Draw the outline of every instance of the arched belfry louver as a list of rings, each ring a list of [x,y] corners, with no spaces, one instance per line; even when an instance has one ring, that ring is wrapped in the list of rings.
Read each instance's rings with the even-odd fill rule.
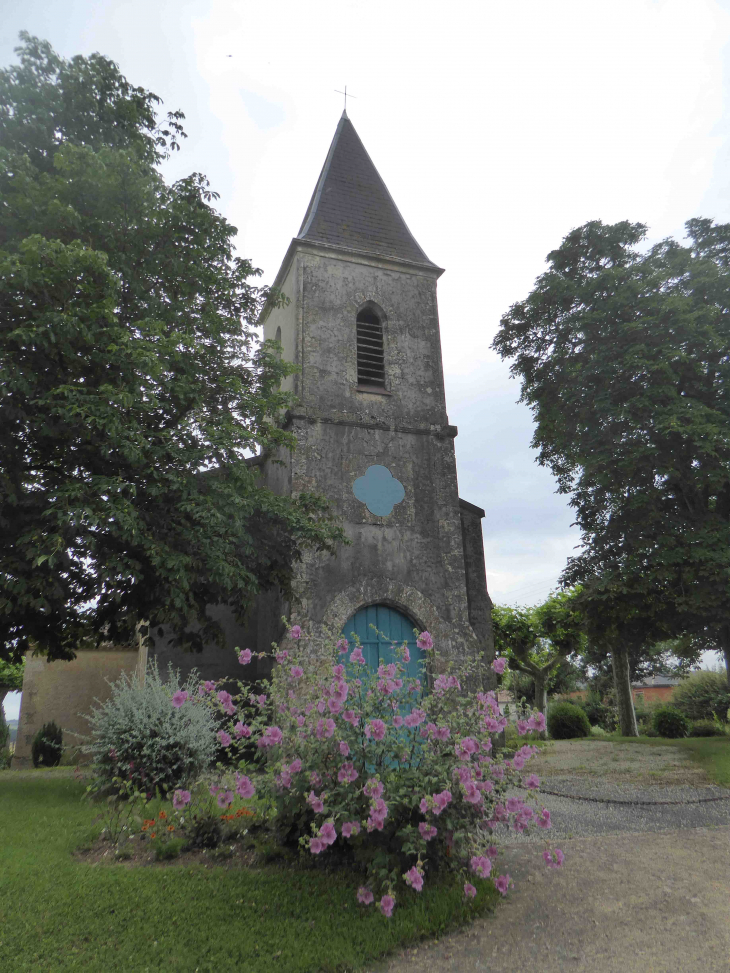
[[[357,380],[359,386],[373,386],[384,389],[385,385],[384,341],[383,324],[379,316],[372,309],[364,309],[358,313],[356,320],[357,332]]]

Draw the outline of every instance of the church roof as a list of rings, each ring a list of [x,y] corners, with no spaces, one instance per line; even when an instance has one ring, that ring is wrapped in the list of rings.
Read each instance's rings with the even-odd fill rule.
[[[347,115],[343,112],[316,187],[298,235],[298,239],[377,254],[434,267],[409,230]]]

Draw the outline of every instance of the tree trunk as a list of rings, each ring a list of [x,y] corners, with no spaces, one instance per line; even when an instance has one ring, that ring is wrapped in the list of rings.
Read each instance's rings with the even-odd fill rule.
[[[728,688],[730,691],[730,625],[723,625],[720,629],[720,640],[722,652],[725,660]]]
[[[639,737],[631,689],[628,649],[624,644],[611,648],[613,673],[618,709],[620,731],[623,736]]]
[[[543,713],[547,719],[547,693],[546,689],[547,677],[547,673],[544,672],[534,673],[535,705],[539,712]],[[544,730],[539,733],[541,739],[547,740],[547,730]]]

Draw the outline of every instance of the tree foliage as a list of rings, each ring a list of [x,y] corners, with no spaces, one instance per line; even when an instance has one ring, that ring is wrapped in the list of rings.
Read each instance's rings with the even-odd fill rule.
[[[503,357],[513,359],[512,371],[522,382],[522,400],[530,405],[537,425],[532,444],[539,450],[539,461],[557,476],[559,491],[570,496],[585,547],[568,565],[563,582],[583,585],[582,602],[590,626],[607,647],[649,645],[685,631],[714,633],[730,663],[730,368],[730,226],[696,218],[687,222],[688,245],[667,239],[645,251],[640,248],[647,231],[643,224],[591,222],[569,233],[559,248],[548,255],[549,265],[526,300],[513,306],[504,318],[494,346]]]
[[[180,642],[198,648],[221,633],[205,613],[207,604],[229,604],[241,618],[259,589],[289,585],[293,564],[306,546],[330,551],[342,536],[318,496],[277,497],[261,487],[256,469],[245,460],[253,452],[294,444],[276,421],[290,399],[278,387],[290,368],[270,345],[259,346],[253,326],[268,291],[252,284],[259,271],[233,252],[234,229],[212,206],[216,196],[198,172],[168,186],[156,167],[184,137],[179,111],[158,124],[156,96],[128,83],[114,63],[99,55],[62,60],[46,43],[23,34],[18,64],[0,72],[0,515],[0,653],[16,659],[32,642],[50,658],[70,658],[83,639],[129,641],[140,619],[171,626]]]

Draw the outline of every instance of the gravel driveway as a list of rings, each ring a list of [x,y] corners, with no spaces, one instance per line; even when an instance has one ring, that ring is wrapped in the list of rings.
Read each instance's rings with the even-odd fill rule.
[[[540,855],[546,833],[522,835],[511,834],[500,860],[500,873],[509,872],[516,885],[495,913],[446,938],[402,953],[380,965],[370,967],[368,973],[414,973],[427,967],[429,973],[466,973],[472,971],[511,973],[524,967],[544,973],[678,973],[730,973],[730,790],[710,785],[702,772],[690,765],[684,752],[669,748],[592,742],[552,748],[528,766],[541,774],[542,803],[551,810],[553,827],[547,835],[566,855],[562,870],[546,869]],[[585,758],[591,760],[591,772],[581,770]]]

